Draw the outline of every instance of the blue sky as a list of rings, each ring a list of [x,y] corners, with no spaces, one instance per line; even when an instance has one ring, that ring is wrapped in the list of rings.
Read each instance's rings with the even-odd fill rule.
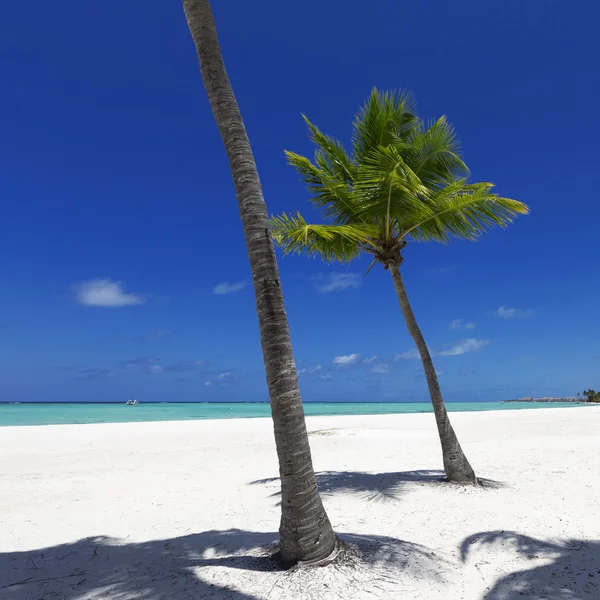
[[[266,392],[248,263],[226,157],[203,90],[192,43],[178,2],[31,2],[3,6],[0,22],[0,162],[2,287],[0,298],[0,401],[104,400],[265,400]],[[446,400],[491,400],[529,395],[562,395],[597,386],[600,332],[597,221],[599,98],[597,24],[600,10],[594,3],[525,0],[408,3],[308,0],[298,5],[269,0],[260,4],[213,2],[225,61],[248,128],[270,211],[307,209],[306,192],[284,160],[283,149],[311,153],[300,113],[305,113],[324,130],[348,141],[353,115],[372,87],[412,89],[424,119],[445,115],[457,128],[474,179],[495,182],[499,193],[528,203],[533,211],[506,231],[494,231],[475,244],[411,245],[406,249],[405,280],[417,317],[433,352]],[[302,257],[284,257],[279,263],[305,401],[427,401],[425,382],[395,298],[389,274],[376,268],[365,278],[366,261],[330,267]]]

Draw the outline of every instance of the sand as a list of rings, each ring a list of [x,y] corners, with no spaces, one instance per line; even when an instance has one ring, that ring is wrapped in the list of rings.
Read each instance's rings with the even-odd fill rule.
[[[277,539],[278,495],[277,466],[270,420],[260,419],[0,428],[0,596],[2,600],[180,599],[229,598],[234,599],[385,598],[469,600],[514,600],[526,597],[541,600],[600,599],[600,406],[452,414],[452,419],[462,444],[480,477],[494,480],[482,488],[465,488],[439,482],[441,459],[432,415],[312,417],[308,419],[315,466],[326,507],[336,531],[359,548],[350,560],[313,571],[274,572],[268,557]]]

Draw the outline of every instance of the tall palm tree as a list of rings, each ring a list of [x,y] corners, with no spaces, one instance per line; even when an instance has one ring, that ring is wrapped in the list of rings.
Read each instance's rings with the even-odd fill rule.
[[[317,488],[284,302],[267,210],[252,151],[242,118],[222,58],[212,11],[208,0],[183,0],[185,16],[197,51],[202,77],[217,125],[224,143],[235,187],[251,269],[277,449],[282,492],[279,555],[284,566],[290,566],[299,562],[318,562],[332,555],[339,545],[324,508]]]
[[[312,202],[321,209],[326,222],[322,224],[308,224],[300,214],[273,217],[271,223],[275,239],[286,253],[293,252],[322,257],[326,262],[337,261],[348,262],[365,253],[373,256],[370,268],[377,262],[390,272],[407,328],[417,347],[424,369],[440,438],[446,475],[453,482],[478,482],[475,474],[460,445],[447,414],[431,355],[408,300],[401,273],[404,249],[409,241],[435,241],[445,243],[452,237],[474,240],[491,225],[506,226],[515,216],[529,212],[525,204],[493,194],[489,183],[468,183],[468,170],[460,156],[458,142],[452,128],[443,117],[427,126],[415,116],[413,98],[407,93],[382,93],[374,91],[355,119],[352,151],[348,153],[341,142],[324,134],[305,117],[312,140],[316,146],[314,161],[291,152],[286,152],[290,164],[295,167],[308,187]]]

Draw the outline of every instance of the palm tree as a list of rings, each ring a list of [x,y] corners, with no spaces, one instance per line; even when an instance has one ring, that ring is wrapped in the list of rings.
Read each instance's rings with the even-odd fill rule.
[[[208,0],[183,0],[185,16],[197,51],[202,77],[217,125],[224,143],[235,187],[251,269],[277,450],[282,492],[279,557],[284,566],[290,566],[300,561],[310,563],[322,561],[333,554],[339,545],[324,508],[317,488],[284,302],[267,210],[252,151],[242,118],[222,58],[212,11]]]
[[[299,213],[293,217],[286,214],[270,219],[275,238],[284,251],[319,256],[327,262],[335,261],[348,262],[363,254],[373,256],[369,271],[376,262],[390,272],[407,328],[416,345],[423,364],[442,448],[445,472],[450,481],[477,483],[477,478],[462,449],[448,417],[431,355],[416,320],[407,296],[401,273],[404,249],[409,241],[435,241],[445,243],[452,237],[474,240],[491,225],[506,226],[515,216],[529,212],[525,204],[493,194],[489,183],[468,183],[468,170],[460,156],[458,142],[452,128],[443,116],[428,127],[414,115],[414,99],[407,93],[382,93],[374,91],[355,119],[352,152],[347,154],[342,143],[323,133],[305,117],[312,140],[316,146],[314,161],[291,152],[286,152],[290,164],[294,166],[308,187],[312,202],[322,210],[326,223],[310,225]]]

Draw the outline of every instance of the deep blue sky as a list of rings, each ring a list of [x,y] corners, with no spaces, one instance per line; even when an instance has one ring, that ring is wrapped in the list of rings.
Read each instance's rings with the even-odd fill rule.
[[[3,209],[0,221],[0,400],[200,400],[264,400],[266,391],[251,287],[234,285],[249,280],[249,269],[226,157],[202,87],[197,61],[179,2],[105,0],[101,2],[9,2],[0,9],[0,195]],[[433,351],[447,400],[490,400],[527,395],[564,395],[598,384],[599,349],[598,146],[600,135],[597,25],[600,9],[595,3],[560,0],[461,0],[457,2],[328,1],[237,3],[213,1],[225,61],[246,122],[271,213],[307,207],[305,190],[283,158],[283,149],[311,153],[300,114],[304,112],[326,131],[348,141],[353,115],[372,87],[412,89],[424,119],[445,114],[457,129],[474,179],[494,181],[500,193],[528,203],[533,211],[507,230],[492,232],[477,243],[455,242],[449,246],[413,245],[406,250],[405,279],[418,319]],[[328,267],[315,260],[287,256],[279,262],[305,400],[427,400],[426,387],[386,271],[375,269],[365,278],[366,262]],[[334,363],[334,358],[354,356],[345,367]],[[86,303],[129,303],[119,307],[90,306]]]

